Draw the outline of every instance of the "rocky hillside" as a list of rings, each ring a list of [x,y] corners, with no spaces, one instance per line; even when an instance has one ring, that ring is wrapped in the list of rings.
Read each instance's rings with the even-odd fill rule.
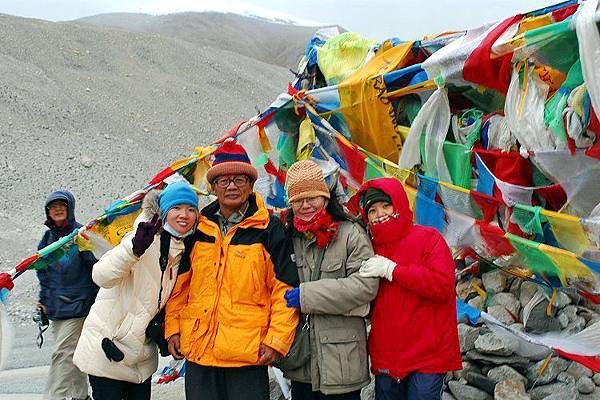
[[[235,48],[230,44],[237,41],[229,32],[240,30],[261,49],[272,48],[278,55],[284,51],[288,29],[295,31],[301,29],[247,18],[227,16],[215,17],[211,26],[192,15],[184,14],[155,19],[165,32],[174,32],[179,26],[181,36],[113,29],[79,21],[59,23],[0,15],[0,169],[0,271],[7,270],[32,251],[43,230],[43,201],[48,193],[59,188],[69,188],[78,199],[78,217],[83,220],[97,215],[114,200],[142,187],[155,173],[171,162],[190,154],[195,146],[208,143],[221,135],[231,126],[263,109],[282,91],[293,77],[288,70],[268,60],[269,54],[264,50],[259,57],[249,57],[236,50],[252,50],[246,43]],[[210,47],[195,39],[206,36],[206,29],[211,32]],[[292,47],[300,49],[299,34],[291,39]],[[277,38],[278,51],[267,38],[267,33]],[[108,16],[97,18],[106,21]]]
[[[191,12],[154,16],[145,14],[123,13],[102,14],[73,21],[101,26],[115,28],[131,32],[150,33],[187,42],[195,45],[230,51],[255,59],[295,70],[308,42],[318,27],[307,27],[276,23],[229,13],[205,12],[201,13]]]

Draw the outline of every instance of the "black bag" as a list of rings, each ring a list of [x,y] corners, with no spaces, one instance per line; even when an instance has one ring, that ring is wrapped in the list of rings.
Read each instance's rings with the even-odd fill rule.
[[[273,366],[283,371],[289,371],[297,369],[303,366],[310,358],[310,343],[309,314],[303,314],[301,324],[300,322],[296,328],[296,332],[294,340],[286,356],[273,363]]]
[[[276,362],[273,365],[284,372],[294,370],[299,368],[306,364],[309,361],[311,353],[310,344],[310,318],[309,314],[302,314],[301,317],[300,322],[296,328],[296,332],[294,340],[289,350],[287,355]],[[316,264],[311,277],[312,281],[319,279],[321,274],[321,266],[326,248],[318,251]]]

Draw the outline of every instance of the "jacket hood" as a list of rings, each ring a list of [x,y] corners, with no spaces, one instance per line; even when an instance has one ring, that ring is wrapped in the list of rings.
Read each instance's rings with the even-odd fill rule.
[[[155,213],[156,214],[161,215],[159,204],[159,198],[162,191],[155,189],[148,192],[144,197],[141,207],[141,213],[137,217],[135,221],[133,226],[133,230],[137,229],[137,225],[141,222],[150,221]]]
[[[45,210],[46,220],[45,224],[50,227],[54,226],[49,216],[49,211],[48,206],[52,201],[59,200],[65,201],[67,204],[67,221],[70,226],[74,226],[76,224],[75,215],[75,199],[72,193],[66,190],[60,190],[52,193],[47,197],[44,207]]]
[[[365,182],[357,193],[353,197],[352,202],[356,209],[360,211],[363,221],[368,225],[368,219],[365,212],[360,205],[360,197],[365,191],[371,188],[379,189],[390,197],[397,217],[389,220],[389,221],[380,225],[384,225],[393,224],[395,229],[393,231],[405,233],[413,224],[413,214],[410,208],[408,198],[401,182],[394,178],[379,178]],[[370,229],[374,240],[383,239],[375,237],[372,227]],[[390,237],[389,239],[394,240],[399,238]]]

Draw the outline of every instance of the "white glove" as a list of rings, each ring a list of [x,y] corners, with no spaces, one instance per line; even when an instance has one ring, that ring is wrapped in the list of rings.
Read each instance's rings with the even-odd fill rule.
[[[365,277],[381,277],[386,279],[391,282],[393,278],[393,272],[397,264],[385,257],[379,255],[375,255],[369,259],[362,262],[361,267],[359,271],[360,276]]]

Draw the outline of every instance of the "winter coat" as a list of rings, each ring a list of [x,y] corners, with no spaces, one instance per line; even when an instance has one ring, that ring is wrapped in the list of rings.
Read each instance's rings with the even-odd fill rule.
[[[369,303],[377,294],[379,279],[359,277],[358,271],[362,262],[373,256],[371,244],[365,231],[358,223],[340,220],[338,236],[331,241],[324,251],[320,268],[320,277],[312,282],[312,275],[318,261],[318,253],[323,251],[318,249],[315,238],[309,239],[303,234],[294,234],[293,241],[297,264],[303,281],[300,286],[301,313],[309,314],[311,357],[309,362],[299,369],[285,372],[285,376],[292,380],[312,384],[312,390],[328,394],[340,394],[358,390],[367,385],[370,381],[368,365],[366,321],[362,316],[346,316],[354,310]]]
[[[393,280],[381,279],[378,295],[373,303],[369,341],[369,351],[371,358],[371,366],[373,374],[386,374],[394,378],[402,378],[411,372],[430,373],[441,373],[462,369],[457,328],[454,264],[451,253],[442,235],[433,228],[414,225],[406,194],[398,179],[382,178],[366,182],[354,198],[359,198],[361,193],[369,188],[379,188],[391,198],[397,217],[371,228],[374,252],[397,263],[393,273]]]
[[[146,337],[145,331],[149,323],[166,303],[175,284],[178,268],[184,252],[184,242],[171,236],[166,270],[162,274],[159,262],[161,235],[170,235],[164,231],[157,233],[153,242],[141,257],[134,256],[132,249],[132,241],[138,224],[143,221],[149,221],[155,213],[160,213],[158,205],[158,191],[152,191],[146,195],[143,204],[143,210],[136,220],[132,231],[126,234],[118,245],[103,255],[93,268],[93,280],[101,287],[96,300],[84,324],[83,330],[74,355],[74,363],[83,372],[91,375],[135,383],[145,382],[156,370],[158,365],[157,345]],[[109,338],[124,354],[124,359],[119,362],[109,361],[101,346],[102,338]]]
[[[97,260],[90,251],[79,251],[78,246],[72,246],[67,253],[63,255],[56,261],[51,263],[44,269],[37,270],[37,276],[40,283],[39,303],[47,307],[49,319],[60,320],[83,317],[87,315],[94,301],[98,288],[92,280],[92,267]],[[48,229],[44,234],[38,246],[38,250],[43,248],[57,241],[83,225],[77,222],[74,215],[75,199],[69,191],[58,191],[51,194],[47,199],[45,205]],[[64,200],[67,204],[67,226],[59,229],[49,217],[47,207],[53,200]]]
[[[189,270],[180,270],[175,289],[166,307],[165,324],[165,338],[180,333],[180,347],[187,360],[204,366],[237,367],[256,365],[259,357],[259,344],[264,344],[286,355],[293,340],[298,318],[298,311],[286,307],[284,296],[285,291],[298,284],[297,269],[292,257],[292,247],[282,223],[268,212],[262,199],[257,194],[251,194],[248,207],[243,220],[231,228],[223,238],[217,216],[219,204],[215,201],[202,210],[198,228],[193,237],[194,243],[191,255],[191,265]]]

